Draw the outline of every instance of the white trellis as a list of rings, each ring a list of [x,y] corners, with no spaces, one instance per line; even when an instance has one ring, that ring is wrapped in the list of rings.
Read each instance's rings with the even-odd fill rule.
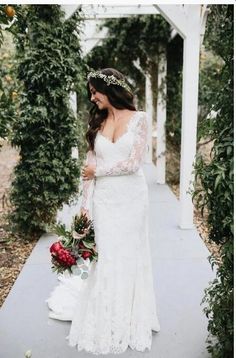
[[[140,5],[128,6],[121,5],[82,5],[82,9],[85,15],[85,21],[84,36],[82,33],[82,46],[84,54],[88,53],[92,48],[105,38],[107,33],[105,28],[102,32],[98,32],[96,26],[104,18],[127,17],[132,15],[155,14],[159,14],[163,16],[173,28],[172,33],[173,37],[177,31],[183,39],[184,43],[183,68],[182,104],[181,151],[180,174],[180,201],[179,226],[183,229],[193,228],[193,208],[192,197],[188,192],[193,182],[193,166],[195,159],[196,149],[198,102],[199,62],[200,46],[204,35],[206,19],[208,11],[207,5],[173,5],[156,4],[152,5]],[[157,176],[157,183],[161,184],[165,183],[165,140],[166,106],[159,94],[157,105]],[[146,110],[148,114],[149,122],[149,152],[146,157],[147,162],[151,162],[152,144],[152,109],[151,101],[147,100],[150,96],[150,79],[146,75]],[[164,70],[159,72],[158,80],[158,84],[165,79],[166,73],[166,57],[164,51],[158,66]],[[68,18],[75,10],[78,7],[74,5],[62,5]]]

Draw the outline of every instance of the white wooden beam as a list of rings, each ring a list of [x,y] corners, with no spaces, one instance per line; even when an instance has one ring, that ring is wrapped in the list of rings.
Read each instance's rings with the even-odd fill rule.
[[[101,22],[101,20],[93,20],[89,19],[91,20],[85,20],[83,24],[82,23],[81,42],[82,56],[84,56],[88,54],[94,47],[99,45],[102,41],[103,39],[107,37],[108,29],[104,28],[98,32],[97,27]]]
[[[66,5],[62,4],[61,7],[62,11],[63,10],[65,14],[65,20],[66,20],[73,15],[75,11],[79,8],[79,5]]]
[[[187,5],[171,5],[157,4],[159,5],[154,5],[159,11],[161,15],[165,18],[170,25],[173,26],[182,37],[185,38],[187,31],[187,24],[186,13],[183,7]]]
[[[152,92],[151,79],[150,74],[146,73],[145,76],[145,110],[147,114],[148,124],[148,150],[146,154],[145,162],[148,163],[152,163],[152,153],[153,149],[152,138],[152,125],[153,113],[152,96]]]
[[[150,74],[147,73],[141,68],[139,59],[133,61],[134,66],[145,76],[145,110],[147,114],[148,124],[148,149],[146,153],[145,159],[145,163],[152,163],[152,156],[153,146],[152,139],[153,125],[152,121],[153,117],[152,94],[152,90]]]
[[[207,4],[203,5],[202,4],[201,11],[201,19],[200,36],[200,46],[202,45],[204,37],[206,25],[207,18],[209,11],[210,13],[210,9]]]
[[[70,92],[69,99],[70,106],[73,111],[74,115],[77,115],[77,96],[76,92]]]
[[[179,226],[183,229],[194,228],[193,220],[194,206],[193,208],[192,197],[189,191],[194,180],[194,165],[196,154],[197,127],[198,109],[198,93],[199,71],[200,36],[204,31],[204,17],[206,9],[201,5],[155,5],[166,19],[180,34],[184,40],[183,78],[182,99],[182,117],[181,140],[180,184],[180,209]]]
[[[108,18],[127,17],[134,15],[139,15],[158,14],[159,12],[157,8],[153,5],[113,5],[95,4],[93,5],[89,4],[87,5],[82,5],[82,10],[85,17],[85,19],[104,19]]]
[[[70,106],[73,111],[74,115],[77,116],[77,96],[76,92],[70,92],[69,99]],[[72,158],[76,159],[80,158],[79,157],[78,147],[76,146],[74,147],[72,147],[71,152]]]
[[[182,105],[182,118],[181,141],[181,151],[180,174],[180,215],[179,222],[181,228],[193,228],[193,209],[192,196],[188,192],[191,187],[191,183],[194,181],[193,170],[193,165],[195,160],[196,150],[198,107],[198,94],[199,72],[199,63],[200,41],[199,33],[195,32],[190,32],[184,41],[184,51],[183,74]]]

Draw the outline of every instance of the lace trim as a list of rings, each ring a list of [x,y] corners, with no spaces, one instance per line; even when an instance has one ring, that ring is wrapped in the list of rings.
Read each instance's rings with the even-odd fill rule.
[[[82,179],[82,198],[81,209],[87,210],[88,213],[89,209],[90,205],[89,200],[91,196],[92,192],[94,188],[94,184],[95,178],[87,180]],[[96,162],[96,157],[93,151],[89,150],[91,151],[88,151],[86,157],[85,164],[95,164]]]
[[[69,340],[69,345],[77,348],[78,351],[84,350],[94,354],[105,354],[112,353],[116,354],[124,352],[128,347],[143,352],[151,349],[152,339],[152,325],[156,316],[155,309],[151,310],[151,301],[152,293],[144,283],[143,290],[147,289],[147,292],[140,292],[140,288],[136,291],[135,283],[131,284],[128,280],[127,284],[126,297],[121,293],[125,291],[117,289],[117,278],[113,279],[113,289],[106,289],[107,282],[111,283],[111,275],[113,263],[107,265],[104,271],[105,264],[100,262],[99,275],[93,284],[79,299],[80,303],[78,310],[75,314],[76,318],[72,323],[70,334],[65,338]],[[139,275],[147,275],[147,270],[141,274],[139,271]],[[141,284],[146,278],[146,276],[141,278]],[[132,307],[132,311],[127,310],[127,306]],[[129,300],[132,300],[132,306]],[[119,296],[119,300],[115,299]]]
[[[134,130],[135,137],[134,138],[134,142],[129,158],[123,161],[118,162],[110,168],[104,163],[96,166],[95,175],[96,177],[100,176],[104,176],[121,175],[131,174],[137,171],[141,165],[144,159],[146,153],[147,145],[148,124],[145,112],[140,112],[142,115],[138,117],[137,125]],[[116,141],[114,144],[118,143]]]
[[[109,141],[110,143],[115,144],[124,136],[129,132],[130,126],[132,123],[137,114],[138,113],[140,112],[136,111],[135,112],[131,117],[126,125],[126,129],[125,132],[118,137],[114,143],[110,138],[109,138],[102,134],[102,133],[99,129],[98,134],[100,135]]]

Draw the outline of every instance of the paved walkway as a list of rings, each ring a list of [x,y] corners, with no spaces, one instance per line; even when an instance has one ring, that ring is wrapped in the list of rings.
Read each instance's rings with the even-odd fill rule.
[[[152,351],[143,354],[129,349],[119,357],[176,358],[208,358],[205,340],[207,336],[207,320],[203,311],[203,307],[200,303],[204,293],[204,289],[215,276],[207,259],[210,254],[208,250],[195,229],[181,230],[178,226],[179,203],[175,196],[167,185],[159,185],[155,183],[155,171],[154,166],[145,164],[144,169],[149,186],[150,204],[150,238],[152,253],[157,309],[161,327],[161,331],[153,335]],[[55,241],[55,237],[48,235],[43,235],[39,240],[23,268],[0,311],[0,358],[23,358],[26,351],[31,349],[33,358],[57,358],[94,357],[94,355],[83,352],[79,352],[74,348],[68,346],[65,338],[69,332],[70,322],[59,321],[48,318],[48,308],[44,301],[58,282],[56,275],[51,272],[51,265],[49,251],[50,244]],[[60,217],[69,224],[71,216],[78,212],[78,203],[70,208],[66,207],[60,213]],[[114,357],[114,355],[107,355],[106,357]]]

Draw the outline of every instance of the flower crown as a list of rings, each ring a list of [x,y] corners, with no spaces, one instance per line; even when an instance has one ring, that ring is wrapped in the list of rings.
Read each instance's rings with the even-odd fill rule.
[[[94,78],[99,78],[103,80],[107,83],[108,87],[111,84],[118,85],[126,89],[127,91],[132,92],[130,87],[128,86],[124,80],[120,80],[118,79],[113,75],[106,75],[102,73],[99,71],[93,71],[95,72],[90,72],[87,77],[88,81],[91,77]]]

